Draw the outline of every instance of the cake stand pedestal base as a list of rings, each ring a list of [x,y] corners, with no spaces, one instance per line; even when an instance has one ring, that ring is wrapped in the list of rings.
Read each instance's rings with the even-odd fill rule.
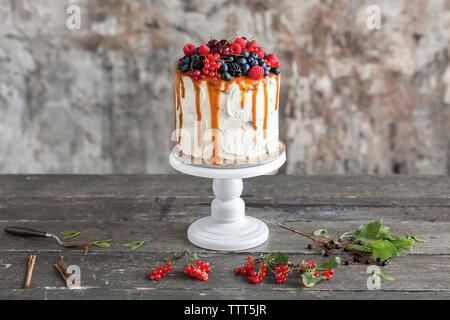
[[[188,163],[171,153],[169,159],[170,165],[175,169],[184,173],[196,176],[213,179],[213,190],[215,197],[211,205],[211,216],[201,218],[190,225],[187,232],[189,241],[198,246],[206,249],[230,251],[235,250],[243,250],[255,247],[265,242],[268,238],[269,233],[266,224],[258,219],[251,217],[245,215],[245,204],[241,196],[243,189],[243,178],[248,178],[271,173],[281,167],[285,161],[286,157],[284,150],[281,154],[267,162],[248,166],[232,167],[226,167],[208,166]]]

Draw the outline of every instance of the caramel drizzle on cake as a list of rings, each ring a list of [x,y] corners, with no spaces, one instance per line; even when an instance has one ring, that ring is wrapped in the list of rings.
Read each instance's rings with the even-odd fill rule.
[[[185,89],[183,80],[181,74],[177,69],[175,72],[176,86],[175,84],[176,96],[176,110],[179,111],[179,115],[180,129],[178,139],[178,143],[180,143],[181,137],[181,130],[183,122],[183,115],[181,106],[180,89],[181,86],[181,97],[184,98],[185,96]],[[175,118],[175,130],[176,128],[176,116]]]

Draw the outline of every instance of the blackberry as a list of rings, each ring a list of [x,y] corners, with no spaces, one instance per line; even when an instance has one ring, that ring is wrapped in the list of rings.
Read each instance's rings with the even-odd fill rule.
[[[242,70],[240,65],[236,62],[231,62],[233,63],[229,64],[229,71],[230,75],[234,77],[238,77],[242,76]]]
[[[203,64],[201,57],[197,56],[193,58],[192,62],[191,66],[192,65],[193,70],[202,70],[204,66],[204,62]]]

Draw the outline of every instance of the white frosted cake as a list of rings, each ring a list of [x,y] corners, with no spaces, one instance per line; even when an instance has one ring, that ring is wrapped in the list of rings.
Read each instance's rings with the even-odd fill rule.
[[[218,41],[212,40],[206,45],[202,45],[198,48],[188,43],[184,48],[185,56],[179,60],[175,73],[175,131],[173,137],[176,146],[183,156],[205,163],[218,165],[229,164],[240,164],[266,158],[270,155],[277,153],[279,148],[278,111],[278,100],[280,84],[280,65],[274,54],[266,55],[254,40],[249,42],[244,38]]]

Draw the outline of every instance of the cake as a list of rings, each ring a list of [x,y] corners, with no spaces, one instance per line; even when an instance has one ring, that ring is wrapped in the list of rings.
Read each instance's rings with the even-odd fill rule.
[[[280,80],[280,63],[275,55],[265,53],[255,40],[249,41],[244,37],[234,37],[230,39],[218,41],[214,39],[197,47],[192,44],[185,45],[183,49],[184,56],[178,60],[175,72],[174,132],[172,138],[174,149],[182,156],[194,162],[216,165],[239,164],[258,162],[278,153],[280,146],[278,128],[278,112]]]

